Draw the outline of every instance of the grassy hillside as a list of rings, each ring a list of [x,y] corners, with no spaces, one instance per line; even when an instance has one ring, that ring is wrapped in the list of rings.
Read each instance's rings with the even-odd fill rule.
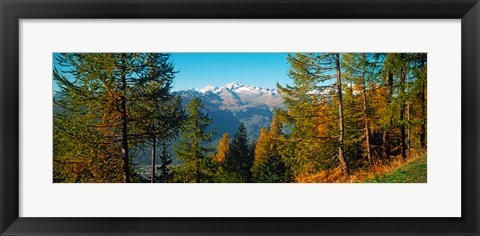
[[[427,183],[427,159],[426,155],[423,155],[414,160],[403,165],[389,172],[378,175],[375,174],[373,178],[367,179],[366,178],[365,182],[376,183]]]

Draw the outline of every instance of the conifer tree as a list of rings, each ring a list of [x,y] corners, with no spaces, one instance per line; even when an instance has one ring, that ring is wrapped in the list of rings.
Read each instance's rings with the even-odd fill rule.
[[[208,132],[207,129],[213,121],[202,110],[204,106],[200,98],[196,97],[195,96],[187,106],[187,111],[188,115],[181,129],[180,139],[175,147],[176,156],[183,162],[181,172],[181,182],[193,182],[197,183],[206,182],[211,178],[210,168],[211,162],[210,154],[214,149],[207,144],[215,132],[215,130]]]
[[[414,101],[412,103],[413,111],[417,111],[413,123],[420,126],[418,133],[418,142],[421,149],[426,149],[427,145],[427,139],[426,141],[427,131],[427,53],[417,53],[412,55],[412,75],[415,79],[412,84],[413,87],[412,90],[413,95],[412,96]]]
[[[330,149],[322,150],[320,147],[324,145],[334,145],[335,141],[331,136],[329,129],[327,129],[334,121],[333,117],[329,116],[331,108],[328,104],[329,97],[323,96],[322,92],[328,90],[329,85],[322,85],[323,80],[318,74],[318,61],[315,54],[299,53],[288,55],[287,60],[290,65],[289,76],[294,84],[283,86],[277,84],[287,110],[277,110],[276,114],[286,122],[291,128],[291,132],[286,143],[285,160],[295,178],[308,175],[313,173],[318,169],[327,165],[327,159],[336,153]]]
[[[389,81],[395,78],[397,79],[396,90],[396,97],[390,97],[392,100],[391,106],[390,108],[392,112],[398,114],[398,119],[394,119],[396,122],[393,124],[400,128],[400,144],[401,156],[404,161],[407,155],[407,151],[406,128],[408,122],[406,118],[406,105],[409,98],[408,86],[406,82],[407,76],[411,75],[410,74],[410,56],[405,53],[388,53],[384,63],[385,69],[389,71],[391,78],[389,76]],[[393,92],[393,81],[390,86]],[[395,118],[395,115],[391,116]]]
[[[363,119],[363,125],[365,141],[365,153],[367,158],[369,162],[373,164],[373,160],[371,146],[371,138],[370,125],[369,125],[371,118],[369,112],[369,102],[367,98],[367,88],[371,82],[375,81],[375,77],[377,72],[377,66],[375,62],[377,58],[374,54],[360,53],[349,53],[343,55],[343,62],[342,64],[349,76],[349,80],[360,87],[362,110],[361,115]],[[356,87],[352,85],[351,88]],[[353,129],[357,129],[354,126]]]
[[[251,182],[251,168],[253,164],[253,157],[252,152],[250,148],[249,143],[247,136],[247,131],[243,123],[240,123],[240,125],[232,139],[230,143],[227,157],[225,160],[225,164],[226,170],[234,182]]]
[[[228,153],[229,149],[229,145],[230,139],[228,133],[224,133],[217,146],[217,152],[214,156],[213,159],[215,162],[222,164],[225,159]]]
[[[282,124],[278,121],[278,117],[274,116],[269,130],[265,128],[261,129],[260,137],[258,139],[255,147],[254,158],[254,163],[252,168],[253,180],[256,182],[267,183],[286,182],[290,182],[289,173],[281,155],[282,147],[285,142],[285,139],[281,131],[282,129]]]
[[[269,152],[268,147],[269,146],[268,141],[268,134],[269,132],[267,128],[263,127],[262,127],[260,131],[260,134],[256,144],[254,156],[254,163],[253,168],[254,170],[258,168],[258,167],[266,158]]]
[[[227,157],[229,150],[230,137],[229,137],[228,133],[224,133],[218,144],[217,143],[216,152],[212,155],[211,171],[213,179],[213,182],[230,182],[233,181],[227,177],[225,170],[225,161]]]
[[[386,88],[385,91],[385,98],[386,102],[383,115],[380,121],[383,129],[382,136],[382,160],[388,160],[391,154],[390,139],[390,131],[392,127],[393,123],[394,115],[394,111],[392,106],[392,102],[394,77],[391,68],[385,65],[388,61],[387,59],[384,60],[384,70],[385,74],[384,77],[386,78],[384,83]]]
[[[81,169],[90,176],[88,181],[95,182],[131,182],[131,176],[130,149],[139,143],[145,142],[147,130],[152,128],[145,126],[145,118],[152,116],[151,112],[146,113],[144,107],[152,107],[152,102],[166,101],[169,94],[174,73],[168,54],[142,53],[63,53],[54,55],[58,66],[54,68],[53,76],[60,89],[54,101],[56,108],[54,115],[54,132],[56,139],[61,140],[56,147],[55,163],[60,163],[53,168],[58,170],[71,168],[70,174],[77,176],[77,170]],[[80,162],[85,168],[77,168]],[[76,177],[66,181],[75,181]],[[116,168],[120,164],[122,168]]]
[[[151,182],[154,182],[155,178],[156,162],[157,144],[160,143],[164,144],[172,140],[177,137],[179,128],[185,118],[184,112],[181,103],[181,99],[178,95],[174,95],[171,91],[174,77],[176,73],[172,64],[169,60],[169,54],[156,53],[154,54],[147,54],[144,59],[144,65],[156,64],[156,67],[149,67],[141,73],[137,73],[139,87],[131,92],[131,96],[134,100],[136,109],[133,109],[130,115],[129,122],[132,127],[130,136],[139,140],[145,140],[146,144],[151,145]]]
[[[277,85],[288,108],[288,112],[284,113],[285,119],[293,121],[293,129],[290,142],[296,147],[293,154],[296,164],[289,164],[292,166],[302,166],[303,172],[307,169],[312,167],[312,163],[306,163],[308,159],[319,159],[318,162],[324,162],[333,155],[337,156],[341,168],[344,175],[348,175],[348,166],[344,154],[344,128],[342,82],[342,75],[340,63],[341,57],[339,53],[297,53],[288,57],[287,59],[291,65],[289,74],[293,81],[294,85],[285,87]],[[335,139],[338,152],[335,154],[321,150],[320,146],[326,147],[322,143],[332,143]],[[311,157],[306,160],[297,158],[300,157]],[[332,120],[332,115],[336,116],[337,121]],[[336,103],[336,109],[332,106]],[[335,82],[331,81],[335,78]]]
[[[160,182],[165,183],[170,182],[170,181],[172,177],[169,166],[172,162],[171,155],[168,151],[168,146],[166,142],[163,142],[161,145],[160,165],[159,169],[160,173],[159,176]]]
[[[336,84],[337,88],[338,104],[339,128],[338,143],[338,150],[339,148],[338,156],[342,169],[343,173],[348,176],[349,172],[348,166],[345,159],[344,154],[344,123],[343,110],[342,87],[342,79],[340,61],[340,53],[336,53],[329,57],[333,57],[335,68],[337,81]],[[333,60],[326,56],[327,63],[330,63],[329,60]]]

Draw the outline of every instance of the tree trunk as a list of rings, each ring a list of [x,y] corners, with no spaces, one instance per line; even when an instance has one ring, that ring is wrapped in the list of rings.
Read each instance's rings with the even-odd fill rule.
[[[406,144],[407,148],[407,157],[409,158],[411,157],[410,153],[411,149],[410,129],[410,101],[407,100],[407,119],[407,140]],[[408,78],[406,78],[406,83],[408,87],[409,82]]]
[[[195,163],[195,170],[196,168],[195,175],[195,179],[196,183],[200,183],[200,169],[199,156],[198,151],[200,143],[200,134],[196,133],[195,136],[194,141],[194,145],[195,151],[194,149],[195,157],[194,155]],[[198,120],[195,120],[195,127],[197,131],[196,132],[201,129],[200,128],[198,122]]]
[[[384,128],[382,136],[382,159],[384,160],[388,160],[390,156],[391,152],[390,154],[389,137],[389,133],[386,128],[385,130]]]
[[[410,131],[410,104],[411,103],[407,102],[407,157],[409,158],[411,157],[410,152],[411,146]]]
[[[155,167],[156,149],[156,138],[157,137],[153,136],[152,141],[151,159],[151,183],[154,183],[155,181]]]
[[[389,158],[391,154],[390,149],[389,138],[390,134],[389,130],[391,125],[391,118],[389,118],[388,125],[389,126],[383,129],[382,142],[382,158],[385,160],[389,159]],[[389,109],[391,101],[391,97],[393,93],[393,75],[391,71],[388,72],[387,85],[387,99],[386,97],[387,103],[387,109]]]
[[[124,182],[129,183],[130,181],[130,176],[129,155],[127,125],[127,116],[126,101],[127,103],[126,94],[127,83],[126,80],[126,56],[127,55],[123,54],[121,56],[122,60],[121,71],[121,81],[122,85],[121,104],[122,129],[122,145],[123,161],[124,179],[125,177]]]
[[[365,72],[366,68],[363,68],[362,78],[363,90],[363,107],[364,117],[365,129],[366,141],[366,145],[368,161],[372,164],[374,164],[371,156],[370,143],[370,138],[368,121],[367,106],[366,87]],[[364,66],[366,66],[366,58],[365,54],[362,54],[363,59],[365,63]]]
[[[370,131],[368,127],[368,123],[367,104],[367,97],[365,89],[365,85],[364,84],[363,91],[363,114],[365,121],[365,137],[366,137],[365,141],[367,145],[367,153],[368,161],[373,164],[372,155],[370,151]]]
[[[348,165],[347,164],[344,157],[344,125],[343,110],[342,91],[341,84],[342,86],[341,79],[340,60],[340,56],[337,52],[337,54],[335,54],[336,65],[337,81],[337,91],[339,106],[339,135],[338,139],[339,153],[339,160],[341,164],[344,175],[347,176],[349,175]]]
[[[198,159],[198,155],[197,154],[195,158],[196,162],[195,160],[196,170],[196,183],[200,183],[200,167],[199,163],[200,164]]]
[[[406,158],[406,131],[404,122],[405,110],[405,98],[402,98],[400,113],[400,121],[402,122],[401,127],[401,155],[403,160],[407,159]],[[405,75],[403,71],[402,70],[400,77],[400,86],[402,94],[404,95],[405,90],[404,89],[405,79]]]
[[[425,83],[426,82],[422,81],[421,85],[420,100],[421,98],[420,104],[421,102],[421,114],[422,118],[420,134],[420,142],[422,150],[427,148],[426,139],[426,103],[427,103],[425,99]],[[422,60],[421,67],[423,67],[425,62],[426,61]]]

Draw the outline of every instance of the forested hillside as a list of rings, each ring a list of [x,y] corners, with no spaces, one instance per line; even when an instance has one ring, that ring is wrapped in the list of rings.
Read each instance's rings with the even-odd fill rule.
[[[54,92],[54,129],[53,182],[82,183],[150,182],[155,183],[279,183],[302,182],[401,182],[406,179],[426,181],[426,167],[417,173],[415,178],[385,177],[392,168],[401,167],[421,156],[426,163],[427,137],[427,53],[294,53],[287,56],[289,82],[264,91],[278,91],[283,105],[276,105],[269,125],[262,119],[257,126],[261,128],[258,136],[249,135],[245,124],[241,122],[234,128],[235,132],[219,133],[217,129],[226,130],[207,111],[213,103],[236,105],[225,98],[211,92],[185,97],[173,91],[176,75],[183,72],[177,70],[171,59],[172,54],[154,53],[54,53],[53,80],[58,87]],[[147,169],[141,168],[132,161],[137,157],[149,153],[151,163]],[[217,96],[216,100],[202,101],[206,95]],[[255,119],[249,119],[248,127],[256,127]],[[411,172],[400,172],[406,176]]]

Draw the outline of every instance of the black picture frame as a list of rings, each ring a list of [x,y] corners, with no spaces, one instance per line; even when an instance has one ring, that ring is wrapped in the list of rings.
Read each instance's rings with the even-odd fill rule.
[[[0,0],[1,29],[0,128],[0,235],[160,235],[259,235],[268,234],[283,235],[287,234],[320,235],[479,235],[479,155],[477,146],[479,145],[479,94],[480,40],[480,5],[478,0],[298,0],[117,0],[110,1],[105,0]],[[204,18],[277,19],[302,18],[390,19],[394,18],[423,19],[461,19],[462,89],[461,99],[462,164],[462,216],[458,218],[33,218],[19,217],[19,19],[82,19],[177,18],[199,19]]]

